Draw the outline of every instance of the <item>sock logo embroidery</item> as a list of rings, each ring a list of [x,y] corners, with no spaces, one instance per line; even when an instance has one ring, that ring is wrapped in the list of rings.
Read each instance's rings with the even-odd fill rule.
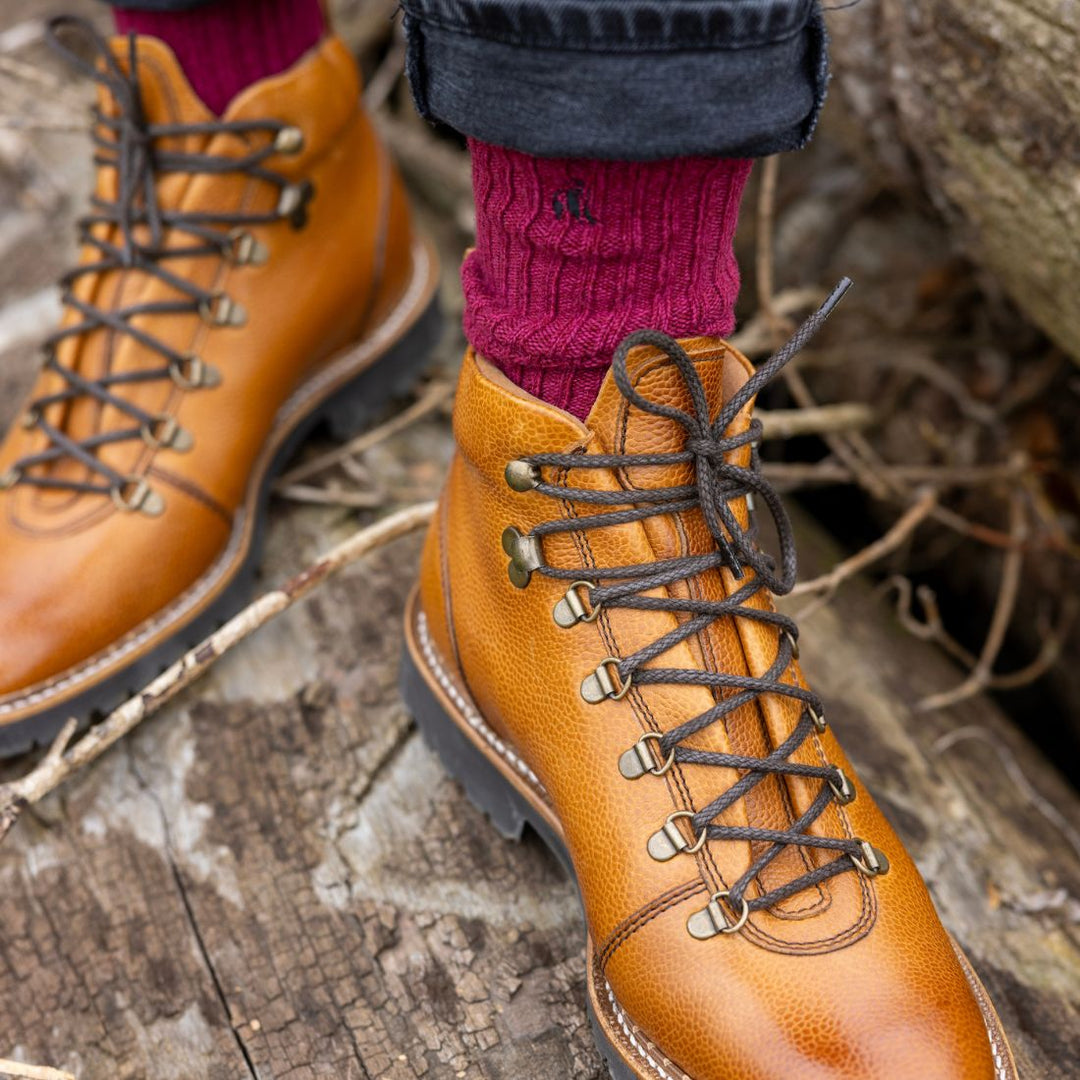
[[[561,220],[565,213],[575,220],[584,222],[590,225],[597,223],[590,211],[584,193],[584,183],[579,180],[570,180],[568,186],[557,191],[552,198],[552,206],[556,219]]]

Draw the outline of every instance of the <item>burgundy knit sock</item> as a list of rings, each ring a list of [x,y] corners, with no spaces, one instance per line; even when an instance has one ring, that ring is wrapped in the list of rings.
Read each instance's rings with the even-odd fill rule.
[[[732,248],[741,196],[752,163],[746,160],[689,158],[646,163],[544,159],[470,140],[478,239],[462,270],[465,297],[464,331],[474,348],[518,385],[538,397],[584,419],[593,403],[616,346],[627,333],[642,328],[659,329],[677,337],[699,334],[725,336],[732,331],[740,277]]]
[[[220,115],[241,90],[261,79],[284,71],[321,39],[326,27],[319,0],[217,0],[194,9],[171,12],[143,11],[136,7],[114,9],[115,22],[118,33],[132,32],[158,38],[170,45],[197,94],[214,113]]]

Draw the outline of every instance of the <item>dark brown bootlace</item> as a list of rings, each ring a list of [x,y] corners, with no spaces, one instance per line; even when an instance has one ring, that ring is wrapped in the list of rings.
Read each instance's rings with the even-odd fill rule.
[[[623,507],[605,512],[540,523],[526,535],[509,528],[504,536],[512,580],[523,588],[532,572],[574,582],[554,612],[560,626],[595,619],[602,610],[620,607],[685,615],[676,628],[630,656],[608,659],[581,686],[586,701],[623,697],[632,686],[667,684],[705,686],[718,693],[730,692],[711,709],[661,734],[651,733],[624,754],[619,766],[627,777],[664,774],[674,763],[717,766],[740,771],[741,779],[697,812],[676,812],[650,842],[650,851],[659,859],[697,850],[707,841],[749,841],[767,845],[726,893],[729,909],[741,913],[740,926],[750,911],[763,909],[853,868],[872,875],[888,868],[884,856],[861,840],[810,835],[806,831],[832,802],[850,803],[855,790],[837,767],[805,765],[789,760],[815,730],[824,729],[824,705],[815,693],[781,680],[797,654],[798,628],[790,617],[748,604],[762,588],[778,596],[789,593],[796,579],[796,554],[790,521],[778,495],[761,474],[758,452],[762,424],[754,419],[743,434],[726,434],[741,409],[782,370],[818,329],[851,283],[844,278],[818,311],[724,405],[713,422],[703,384],[692,360],[676,341],[659,331],[638,331],[623,340],[613,358],[613,376],[623,396],[641,411],[677,422],[686,430],[685,449],[672,453],[620,454],[551,453],[513,461],[506,472],[509,485],[573,503]],[[587,571],[594,580],[580,581],[582,570],[553,567],[544,560],[542,539],[549,535],[614,526],[699,509],[717,545],[714,552]],[[646,665],[721,618],[740,618],[778,627],[778,652],[769,669],[760,677]],[[782,695],[802,703],[801,718],[790,735],[766,757],[705,751],[682,745],[690,737],[765,694]],[[715,820],[770,775],[820,779],[822,788],[808,808],[786,829],[723,825]],[[628,469],[692,464],[693,484],[609,492],[566,487],[545,480],[543,470]],[[626,370],[628,353],[642,344],[665,352],[682,375],[693,405],[693,413],[641,396]],[[753,899],[745,896],[747,888],[780,853],[790,845],[834,851],[837,857]],[[644,594],[726,565],[743,584],[723,601]],[[758,547],[756,525],[743,530],[729,504],[748,495],[764,503],[775,522],[780,551],[779,563]],[[729,463],[727,455],[750,444],[750,467]]]
[[[196,356],[179,352],[131,321],[135,316],[197,314],[212,326],[243,325],[247,314],[224,294],[207,291],[170,270],[169,260],[208,257],[255,265],[265,260],[266,250],[248,230],[252,227],[284,220],[301,229],[313,191],[310,182],[296,183],[264,166],[272,156],[299,152],[304,141],[300,130],[278,121],[211,121],[188,124],[150,124],[144,115],[139,78],[139,59],[134,34],[128,40],[128,72],[119,65],[107,41],[84,19],[64,15],[49,21],[48,42],[77,69],[106,88],[117,106],[115,117],[94,106],[92,134],[95,165],[117,170],[117,198],[91,197],[91,213],[78,220],[79,242],[99,255],[61,277],[62,303],[82,317],[46,338],[44,368],[61,376],[64,389],[32,399],[22,423],[43,430],[50,444],[43,451],[21,458],[0,479],[0,488],[21,484],[111,495],[123,508],[150,510],[145,485],[116,471],[95,454],[103,445],[141,438],[151,445],[186,449],[191,439],[169,417],[151,414],[113,391],[127,384],[170,379],[186,391],[217,384],[220,375]],[[280,194],[274,211],[263,213],[168,210],[160,204],[157,191],[158,178],[171,174],[241,174],[274,185]],[[89,378],[56,359],[59,343],[104,328],[119,337],[130,337],[164,360],[161,366]],[[74,295],[74,285],[82,278],[114,271],[138,273],[165,283],[178,294],[177,298],[105,310]],[[75,440],[45,414],[54,406],[65,409],[80,398],[91,398],[122,413],[132,425]],[[161,140],[223,134],[250,139],[256,147],[242,156],[230,157],[165,149]],[[63,458],[75,459],[90,471],[86,481],[56,476],[50,467]],[[89,62],[61,41],[59,34],[70,27],[88,48]],[[183,237],[188,242],[166,246],[166,237]]]

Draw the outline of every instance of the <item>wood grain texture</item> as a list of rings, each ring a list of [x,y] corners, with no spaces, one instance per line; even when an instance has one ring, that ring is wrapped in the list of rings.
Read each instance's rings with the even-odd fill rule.
[[[1068,0],[868,0],[830,15],[835,75],[832,92],[846,103],[854,116],[847,141],[896,174],[911,180],[913,165],[921,185],[947,215],[956,238],[975,261],[991,270],[1020,308],[1067,352],[1080,361],[1080,307],[1075,300],[1080,263],[1080,5]]]
[[[581,920],[574,889],[535,838],[517,846],[500,840],[416,737],[396,692],[401,610],[419,548],[415,537],[371,558],[262,631],[189,693],[20,821],[0,849],[0,1057],[65,1068],[81,1080],[522,1080],[600,1080],[604,1075],[585,1020]],[[1026,1079],[1065,1080],[1080,1059],[1080,865],[1069,847],[1008,778],[994,748],[973,740],[939,753],[935,740],[961,725],[978,725],[1010,749],[1029,780],[1078,828],[1080,802],[989,702],[979,699],[940,717],[915,715],[910,704],[960,677],[933,649],[907,638],[865,585],[855,583],[803,627],[803,657],[852,756],[915,853],[948,925],[965,946],[997,1001]],[[895,94],[904,131],[927,131],[922,166],[947,180],[954,219],[973,223],[972,244],[990,235],[1002,207],[1014,206],[1024,233],[1014,238],[1018,298],[1033,251],[1063,267],[1060,240],[1077,234],[1062,152],[1047,167],[1060,235],[1041,233],[1024,218],[1044,188],[999,163],[983,207],[963,150],[939,138],[927,117],[966,85],[1000,103],[1003,91],[964,72],[983,20],[1057,10],[1063,39],[1045,43],[1033,123],[1065,122],[1070,107],[1047,107],[1042,98],[1077,75],[1058,55],[1075,37],[1074,6],[1042,0],[976,5],[880,0],[845,13],[850,28],[869,17],[868,63],[900,66],[864,85],[887,106],[868,131],[906,167],[887,109]],[[27,218],[22,231],[0,230],[0,300],[38,296],[61,266],[78,198],[17,210],[11,196],[4,221]],[[436,490],[450,444],[447,424],[431,419],[364,456],[386,489],[426,498]],[[347,533],[356,519],[335,509],[278,506],[270,536],[265,579],[279,583]],[[33,372],[26,316],[0,313],[0,337],[13,342],[0,355],[0,425]],[[89,156],[83,144],[41,139],[40,171],[63,193],[80,188]],[[837,558],[819,531],[799,521],[804,578],[820,573]],[[852,83],[839,12],[833,19],[843,93]],[[960,78],[936,81],[941,49],[957,50]],[[991,130],[1025,123],[1004,106],[989,109]],[[2,21],[41,15],[41,0],[21,0]],[[1020,45],[1006,36],[996,48],[1014,76]],[[952,37],[911,30],[940,12]],[[30,187],[3,157],[5,194]],[[903,104],[894,85],[907,59],[911,61]],[[1023,159],[1015,139],[1002,143],[1006,160]]]
[[[585,1024],[581,921],[573,888],[535,838],[517,846],[501,841],[412,731],[396,692],[400,610],[418,548],[415,537],[375,556],[251,639],[190,693],[20,823],[0,850],[0,1048],[16,1058],[66,1068],[82,1080],[272,1078],[598,1078],[604,1075]],[[1076,823],[1077,801],[986,700],[973,702],[948,717],[914,716],[909,702],[957,677],[948,663],[892,626],[889,614],[858,583],[805,626],[805,664],[830,703],[830,717],[923,867],[947,923],[964,944],[999,1004],[1026,1077],[1066,1078],[1080,1054],[1080,950],[1075,901],[1032,914],[1030,900],[1062,888],[1080,896],[1080,868],[1057,832],[1027,806],[989,747],[974,742],[937,754],[934,739],[957,724],[978,723],[1010,747],[1031,780]],[[340,535],[345,525],[332,512],[306,509],[276,516],[267,573],[277,579]],[[815,528],[799,523],[808,574],[833,556]],[[426,438],[448,437],[433,421]]]

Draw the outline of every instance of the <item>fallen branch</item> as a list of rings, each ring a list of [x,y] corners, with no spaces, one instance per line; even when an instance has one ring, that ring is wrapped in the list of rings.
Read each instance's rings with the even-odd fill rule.
[[[337,506],[352,509],[375,509],[386,503],[386,492],[379,490],[368,490],[348,489],[332,486],[326,488],[296,484],[275,487],[275,495],[302,504]]]
[[[730,345],[752,359],[772,351],[775,347],[775,338],[770,317],[760,310],[733,335],[728,339]],[[771,297],[771,318],[779,317],[789,321],[796,315],[810,312],[825,299],[826,292],[820,288],[809,287],[787,289]],[[794,362],[799,365],[804,359],[803,353]]]
[[[927,488],[881,538],[836,565],[830,572],[808,581],[796,584],[789,596],[823,593],[820,599],[799,614],[799,618],[805,618],[821,604],[827,602],[843,582],[898,549],[930,515],[937,503],[938,493],[932,488]]]
[[[766,440],[778,440],[810,435],[821,435],[829,433],[850,431],[870,426],[875,421],[875,412],[869,405],[856,402],[820,405],[815,408],[756,410],[755,415],[762,423],[762,438]]]
[[[427,502],[407,507],[353,534],[279,588],[265,593],[167,669],[143,689],[69,746],[77,728],[76,720],[69,721],[42,760],[28,775],[0,786],[0,841],[8,833],[24,808],[39,801],[79,769],[83,768],[198,678],[225,653],[343,569],[370,552],[423,526],[430,519],[435,503]]]
[[[73,1075],[65,1071],[49,1067],[29,1065],[0,1058],[0,1077],[13,1077],[19,1080],[76,1080]]]

